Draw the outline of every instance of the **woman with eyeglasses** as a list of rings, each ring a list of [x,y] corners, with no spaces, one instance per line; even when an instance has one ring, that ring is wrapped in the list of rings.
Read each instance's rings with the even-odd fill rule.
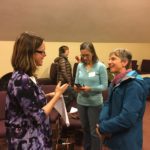
[[[100,113],[103,102],[102,91],[106,90],[107,88],[108,82],[107,71],[105,65],[101,62],[99,61],[94,47],[92,43],[90,42],[85,42],[80,45],[80,49],[81,57],[82,61],[78,64],[75,81],[75,85],[74,88],[78,93],[77,101],[80,118],[82,125],[84,133],[84,150],[100,150],[101,144],[100,146],[100,141],[99,137],[96,132],[96,124],[98,123],[99,113]]]
[[[49,115],[52,109],[55,104],[59,99],[60,95],[68,88],[68,83],[61,86],[60,82],[56,87],[54,95],[52,93],[45,94],[37,84],[35,76],[35,72],[38,66],[42,66],[44,57],[46,56],[45,52],[45,48],[44,39],[36,35],[24,32],[19,36],[15,42],[11,61],[14,71],[10,80],[9,80],[7,92],[6,103],[6,123],[5,121],[6,129],[6,135],[8,143],[8,150],[17,150],[22,142],[24,142],[26,149],[30,149],[31,144],[30,141],[36,137],[36,142],[32,143],[33,148],[37,146],[35,145],[40,145],[41,150],[51,150],[52,145],[51,140],[51,132],[49,119]],[[48,103],[45,98],[53,95],[53,97]]]

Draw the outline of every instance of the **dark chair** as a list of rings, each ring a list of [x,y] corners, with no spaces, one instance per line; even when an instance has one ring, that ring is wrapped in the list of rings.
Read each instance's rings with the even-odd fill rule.
[[[62,118],[60,118],[60,122],[62,130],[66,130],[71,129],[76,130],[77,129],[81,129],[81,123],[79,118],[77,117],[78,118],[72,117],[74,115],[68,114],[69,115],[69,119],[70,125],[68,128],[67,126]]]
[[[6,135],[5,120],[5,103],[6,95],[6,91],[0,91],[0,139],[5,139]]]
[[[62,138],[65,138],[72,139],[74,142],[75,143],[80,145],[82,143],[82,139],[83,133],[81,123],[78,113],[74,115],[75,114],[70,114],[68,111],[69,120],[70,124],[69,128],[65,123],[64,121],[60,116],[60,137],[59,135],[58,140]],[[74,101],[72,101],[71,107],[73,107],[77,108],[77,104],[75,99]]]
[[[143,59],[142,62],[140,72],[142,74],[150,74],[150,60],[146,59]]]
[[[73,78],[75,81],[77,67],[78,65],[78,63],[74,63],[73,68]]]
[[[114,74],[111,72],[109,66],[107,69],[108,81],[108,87],[109,85],[112,81],[114,77]]]
[[[132,60],[132,66],[131,64],[132,69],[137,71],[138,69],[137,60]]]
[[[10,73],[7,73],[1,77],[0,82],[0,91],[7,90],[8,83],[12,75],[12,72],[8,72]]]
[[[57,69],[58,65],[57,63],[52,63],[50,67],[49,76],[49,78],[38,78],[37,80],[40,85],[56,85],[57,83],[57,73],[58,67]]]
[[[0,92],[2,90],[2,86],[1,79],[0,77]]]
[[[11,78],[12,73],[9,73],[3,76],[1,81],[2,81],[0,84],[0,89],[1,87],[0,92],[0,149],[4,149],[7,148],[6,134],[5,121],[5,105],[6,95],[6,91],[9,79]]]
[[[49,76],[50,74],[50,79],[52,84],[57,84],[57,77],[58,67],[58,63],[52,63],[50,68],[50,72]]]
[[[55,141],[59,135],[59,122],[60,114],[55,110],[57,109],[53,108],[49,116],[50,118],[52,133],[52,139],[54,143]],[[45,94],[52,92],[54,92],[56,85],[41,85],[42,90],[46,93]],[[52,98],[48,98],[48,102],[50,99]]]
[[[54,92],[56,85],[51,85],[53,84],[47,85],[43,85],[45,84],[41,85],[42,90],[46,93],[53,92]]]
[[[79,118],[75,118],[69,117],[70,126],[68,128],[66,125],[63,119],[61,117],[60,120],[60,137],[59,135],[58,140],[62,138],[66,138],[71,139],[75,142],[73,143],[80,144],[82,143],[82,139],[83,133],[80,119]]]
[[[52,84],[51,80],[48,78],[38,78],[37,81],[39,85],[48,85]]]

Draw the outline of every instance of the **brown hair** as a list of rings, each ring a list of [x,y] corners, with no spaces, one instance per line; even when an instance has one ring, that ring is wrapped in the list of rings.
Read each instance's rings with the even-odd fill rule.
[[[66,50],[69,50],[69,47],[64,45],[60,47],[59,50],[59,56],[63,56],[61,55],[64,54]]]
[[[29,75],[30,76],[34,75],[35,72],[37,68],[33,58],[33,55],[38,48],[40,47],[43,42],[44,39],[36,35],[30,33],[24,32],[19,36],[15,42],[14,46],[13,51],[11,62],[13,67],[15,71],[22,71]]]
[[[98,58],[94,47],[92,43],[90,42],[83,42],[80,46],[80,51],[86,49],[91,53],[92,53],[93,57],[92,58],[92,62],[93,64],[97,62],[98,60]],[[81,59],[82,61],[82,58]]]

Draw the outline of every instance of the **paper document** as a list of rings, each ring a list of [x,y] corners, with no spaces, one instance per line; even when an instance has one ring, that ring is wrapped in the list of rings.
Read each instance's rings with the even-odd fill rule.
[[[74,107],[71,107],[70,112],[70,113],[74,113],[78,112],[78,109]]]
[[[63,95],[62,95],[58,101],[56,103],[54,107],[58,112],[61,116],[65,122],[68,127],[70,124],[67,111],[66,108]]]

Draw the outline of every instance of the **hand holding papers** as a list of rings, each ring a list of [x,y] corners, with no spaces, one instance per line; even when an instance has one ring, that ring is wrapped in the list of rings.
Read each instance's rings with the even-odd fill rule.
[[[58,100],[54,107],[59,113],[65,122],[68,127],[70,124],[67,112],[65,104],[63,95],[62,94],[59,100]]]

